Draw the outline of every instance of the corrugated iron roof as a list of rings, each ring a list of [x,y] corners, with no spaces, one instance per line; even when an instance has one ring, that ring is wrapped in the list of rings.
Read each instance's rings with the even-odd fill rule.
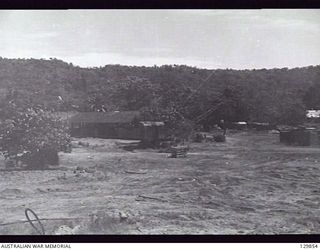
[[[307,115],[306,113],[307,118],[320,118],[320,110],[307,110]]]
[[[65,120],[66,120],[78,114],[80,112],[73,111],[69,111],[71,112],[53,112],[49,114],[51,115],[58,118]]]
[[[164,126],[164,122],[160,122],[150,121],[141,121],[140,123],[144,126]]]
[[[243,122],[239,121],[240,122],[234,122],[234,124],[245,125],[247,125],[247,122]]]
[[[138,111],[117,111],[113,112],[83,112],[79,113],[71,118],[71,122],[74,123],[81,123],[79,122],[88,123],[130,123],[132,122],[140,116],[140,112]]]

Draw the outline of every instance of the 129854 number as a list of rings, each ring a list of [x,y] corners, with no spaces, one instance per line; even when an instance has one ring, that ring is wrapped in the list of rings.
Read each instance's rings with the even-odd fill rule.
[[[318,248],[318,245],[313,243],[305,244],[307,243],[303,244],[300,244],[300,248],[311,249]]]

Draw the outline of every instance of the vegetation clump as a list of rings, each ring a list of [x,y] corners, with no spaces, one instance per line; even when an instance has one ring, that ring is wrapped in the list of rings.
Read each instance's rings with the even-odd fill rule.
[[[16,160],[16,163],[20,162],[29,168],[36,169],[40,169],[44,168],[48,165],[58,165],[59,163],[58,151],[70,151],[70,138],[67,125],[59,119],[53,116],[51,112],[47,112],[43,109],[38,107],[28,108],[19,107],[13,103],[9,103],[6,107],[1,110],[2,114],[5,119],[0,125],[0,150],[6,159]]]

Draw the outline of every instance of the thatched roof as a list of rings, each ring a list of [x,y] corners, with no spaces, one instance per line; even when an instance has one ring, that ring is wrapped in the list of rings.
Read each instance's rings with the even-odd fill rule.
[[[130,123],[134,121],[139,118],[141,112],[137,111],[116,111],[114,112],[83,112],[79,113],[71,118],[71,122],[74,123]]]

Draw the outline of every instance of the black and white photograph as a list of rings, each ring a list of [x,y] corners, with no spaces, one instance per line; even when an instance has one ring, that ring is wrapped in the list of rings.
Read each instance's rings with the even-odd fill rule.
[[[0,10],[0,235],[243,235],[320,234],[320,9],[85,9],[73,10]]]

